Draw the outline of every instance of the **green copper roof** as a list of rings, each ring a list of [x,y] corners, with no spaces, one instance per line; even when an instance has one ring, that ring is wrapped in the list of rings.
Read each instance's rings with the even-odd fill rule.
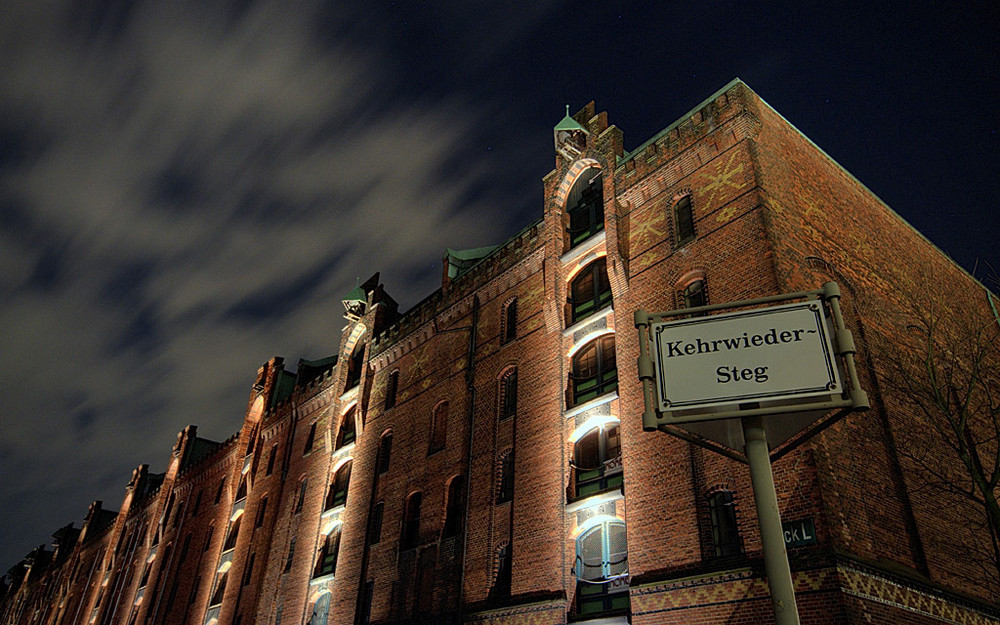
[[[347,295],[342,301],[346,303],[353,302],[367,303],[367,297],[364,289],[359,286],[355,286]]]
[[[455,278],[464,273],[473,266],[492,252],[498,246],[490,246],[486,247],[476,248],[465,250],[453,250],[446,247],[446,256],[448,260],[448,272],[449,278]]]
[[[561,130],[586,130],[576,120],[569,115],[569,105],[566,105],[566,116],[555,126],[554,130],[558,131]]]

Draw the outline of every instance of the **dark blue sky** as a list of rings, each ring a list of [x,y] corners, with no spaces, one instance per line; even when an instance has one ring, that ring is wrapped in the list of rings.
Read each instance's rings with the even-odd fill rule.
[[[996,3],[825,3],[822,8],[747,2],[655,3],[534,1],[530,3],[446,2],[71,2],[48,3],[4,2],[0,31],[0,296],[0,373],[7,384],[0,400],[4,429],[0,442],[0,566],[10,566],[59,526],[82,518],[94,498],[116,508],[132,468],[142,462],[162,471],[178,429],[196,422],[202,435],[222,441],[238,427],[257,366],[271,356],[321,358],[335,351],[342,325],[340,297],[375,270],[405,309],[438,286],[442,250],[497,244],[541,214],[541,179],[554,165],[551,130],[569,104],[574,112],[592,99],[624,133],[627,149],[634,148],[737,76],[882,199],[979,279],[1000,270],[997,95],[1000,12]]]

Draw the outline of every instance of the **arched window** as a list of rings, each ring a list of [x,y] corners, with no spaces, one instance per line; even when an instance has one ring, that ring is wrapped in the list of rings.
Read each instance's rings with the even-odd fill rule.
[[[509,597],[511,593],[512,571],[512,563],[510,543],[505,541],[497,549],[495,553],[495,574],[492,586],[489,593],[490,599],[496,599]]]
[[[338,449],[355,441],[356,435],[356,405],[350,408],[342,417],[337,439],[336,448]]]
[[[140,579],[138,587],[143,589],[148,583],[148,582],[152,568],[152,562],[147,562],[144,567],[143,572]]]
[[[572,370],[570,374],[571,390],[570,405],[578,405],[617,389],[618,378],[616,364],[615,340],[613,334],[606,334],[592,341],[579,350],[572,359]]]
[[[248,489],[247,479],[247,475],[245,474],[241,477],[237,492],[235,496],[235,501],[240,501],[246,498]]]
[[[241,515],[231,524],[228,536],[224,546],[223,551],[227,551],[231,549],[235,548],[243,516]]]
[[[676,241],[678,245],[682,244],[694,238],[695,234],[691,197],[690,195],[685,195],[675,203],[673,210],[676,237]]]
[[[339,550],[341,532],[340,526],[336,526],[326,537],[320,549],[313,575],[316,578],[334,574],[336,567]]]
[[[348,365],[348,369],[347,380],[345,386],[345,391],[353,388],[359,384],[364,366],[364,361],[365,343],[359,339],[353,349]]]
[[[714,555],[719,557],[736,555],[742,552],[741,542],[738,527],[734,500],[732,492],[725,490],[721,490],[712,493],[708,496],[708,500],[712,529],[712,540]]]
[[[331,509],[346,504],[348,493],[352,465],[352,461],[348,461],[341,466],[337,471],[331,484],[326,503],[325,509]]]
[[[500,398],[500,408],[499,413],[500,419],[505,419],[514,416],[517,411],[517,367],[510,367],[503,375],[500,380],[500,386],[499,390]]]
[[[254,447],[257,440],[258,430],[257,426],[254,426],[246,449],[245,456],[250,456],[254,451]]]
[[[428,455],[444,449],[446,442],[448,411],[448,402],[442,402],[435,407],[432,417],[430,443],[428,453]]]
[[[501,344],[505,344],[513,340],[517,337],[517,300],[513,299],[504,306],[503,312],[501,334]]]
[[[378,452],[377,461],[378,473],[381,474],[388,472],[390,464],[392,442],[393,436],[391,432],[387,432],[381,437]]]
[[[500,458],[499,466],[496,503],[502,503],[510,501],[513,497],[514,485],[514,455],[512,450],[507,450]]]
[[[461,531],[464,519],[465,507],[465,483],[464,476],[460,475],[453,478],[450,483],[448,488],[445,521],[442,533],[442,538],[447,538],[457,536]]]
[[[598,168],[589,168],[583,172],[574,185],[569,195],[567,203],[567,213],[569,217],[569,226],[568,231],[570,248],[574,247],[604,229],[603,176]]]
[[[601,425],[589,431],[577,440],[574,449],[573,465],[575,477],[575,497],[580,498],[622,486],[623,480],[621,457],[620,430],[618,422],[609,422]]]
[[[601,257],[583,268],[574,278],[570,286],[570,294],[568,299],[570,306],[570,323],[574,323],[606,307],[612,303],[612,293],[606,267],[606,257]]]
[[[418,545],[419,538],[420,518],[422,495],[420,492],[414,492],[405,500],[403,521],[401,529],[400,548],[404,550],[413,548]]]
[[[257,515],[255,523],[255,527],[259,528],[263,526],[265,518],[267,507],[268,499],[265,495],[265,497],[261,498],[260,502],[258,506]]]
[[[628,572],[625,524],[619,520],[609,520],[598,524],[582,533],[576,540],[577,551],[574,572],[579,579],[589,582],[601,582],[625,576]]]
[[[216,587],[216,589],[209,603],[211,607],[222,603],[229,574],[229,570],[228,570],[219,576]]]
[[[396,397],[398,388],[399,370],[396,370],[391,372],[387,380],[384,405],[384,409],[388,409],[394,407],[396,404]]]
[[[707,287],[704,279],[699,279],[691,282],[680,292],[679,298],[683,308],[690,308],[708,305]]]

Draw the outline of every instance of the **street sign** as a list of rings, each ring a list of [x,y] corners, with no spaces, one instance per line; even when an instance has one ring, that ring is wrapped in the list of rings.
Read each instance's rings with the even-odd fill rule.
[[[644,406],[642,424],[645,431],[661,430],[747,463],[749,467],[776,624],[799,625],[795,593],[785,547],[815,542],[815,532],[811,519],[782,525],[771,467],[772,448],[785,441],[774,436],[795,436],[783,449],[788,450],[852,410],[867,410],[869,401],[858,383],[853,339],[844,322],[839,303],[839,287],[830,281],[822,289],[659,313],[635,312],[635,325],[639,332],[638,376],[641,383]],[[851,388],[842,388],[839,366],[842,362]],[[827,329],[827,305],[834,335],[833,343]],[[701,316],[725,308],[738,311],[711,316]],[[805,300],[766,308],[760,306],[793,300]],[[818,420],[826,422],[824,426],[809,425]]]
[[[841,384],[821,302],[809,301],[724,314],[652,323],[649,331],[653,340],[658,389],[659,408],[670,422],[672,412],[683,411],[687,416],[698,410],[725,406],[734,407],[747,402],[792,400],[840,394]],[[673,421],[686,420],[681,416]]]
[[[766,441],[774,460],[851,411],[868,409],[868,398],[858,384],[852,334],[843,324],[837,284],[828,282],[822,289],[657,313],[635,312],[635,322],[640,336],[639,376],[644,388],[643,428],[649,432],[659,429],[741,461],[746,461],[742,418],[760,415],[765,421]]]

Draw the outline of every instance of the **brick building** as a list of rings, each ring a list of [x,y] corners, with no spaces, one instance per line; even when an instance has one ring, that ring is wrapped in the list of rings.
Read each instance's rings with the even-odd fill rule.
[[[772,620],[752,493],[745,465],[661,432],[642,432],[633,312],[733,301],[841,283],[848,325],[855,332],[862,380],[873,409],[846,417],[773,464],[783,519],[808,529],[805,539],[788,550],[803,623],[988,623],[999,618],[994,578],[971,564],[961,545],[979,545],[982,530],[967,522],[976,510],[947,506],[926,487],[909,445],[918,414],[893,386],[894,364],[906,362],[906,302],[934,302],[956,329],[961,318],[994,324],[991,295],[737,79],[630,153],[623,149],[622,133],[590,104],[555,127],[556,168],[545,176],[542,217],[496,248],[446,252],[441,288],[403,314],[375,275],[343,299],[346,321],[336,355],[288,368],[276,357],[257,370],[240,432],[222,443],[200,439],[193,425],[181,431],[163,474],[136,468],[117,515],[94,502],[80,530],[67,526],[55,533],[54,551],[40,547],[10,571],[2,623],[155,625],[452,622],[485,623],[766,623]]]

